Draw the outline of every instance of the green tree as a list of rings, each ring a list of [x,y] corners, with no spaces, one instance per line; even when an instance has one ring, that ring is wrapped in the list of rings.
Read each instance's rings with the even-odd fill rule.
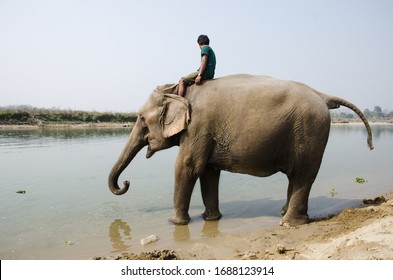
[[[369,109],[365,109],[363,113],[367,119],[370,119],[372,117],[372,113]]]
[[[372,114],[372,117],[375,118],[379,119],[384,117],[384,115],[380,106],[376,106],[375,105],[374,110]]]

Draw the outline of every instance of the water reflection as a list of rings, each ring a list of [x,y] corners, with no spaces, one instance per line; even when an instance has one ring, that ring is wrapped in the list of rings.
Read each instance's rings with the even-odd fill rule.
[[[201,237],[214,237],[218,235],[220,233],[219,228],[219,222],[218,220],[216,221],[204,221],[203,227],[200,234]],[[190,235],[191,237],[189,226],[187,225],[177,225],[174,227],[173,236],[173,240],[176,241],[185,241],[190,240]]]
[[[187,225],[176,225],[174,229],[173,236],[174,241],[186,241],[190,239],[190,233],[189,226]]]
[[[367,137],[367,132],[363,124],[356,125],[340,124],[333,124],[331,127],[331,132],[346,133],[360,132]],[[385,136],[391,134],[393,134],[393,125],[389,124],[374,124],[370,124],[372,130],[373,138],[376,139],[380,138],[381,136]]]
[[[111,224],[109,228],[109,236],[114,250],[111,252],[116,252],[123,251],[131,247],[132,246],[127,244],[127,240],[131,240],[131,229],[128,224],[120,219],[115,219]]]
[[[0,138],[17,138],[24,141],[28,140],[32,140],[42,138],[60,139],[64,140],[89,138],[102,137],[114,137],[123,135],[127,135],[131,132],[131,128],[128,127],[124,128],[53,128],[31,129],[0,129]]]
[[[205,221],[201,234],[201,236],[206,237],[214,237],[220,233],[219,228],[219,220],[215,221]]]
[[[124,251],[132,247],[131,242],[132,239],[131,234],[131,227],[127,223],[120,219],[115,219],[109,227],[109,238],[113,248],[112,253]],[[199,235],[201,237],[216,237],[220,233],[219,226],[219,221],[204,221],[202,229]],[[173,240],[178,242],[191,240],[191,234],[189,225],[175,225],[173,232]]]
[[[393,134],[393,125],[371,125],[372,132],[375,139],[381,138],[381,136],[384,136]]]
[[[131,128],[117,128],[115,129],[111,128],[105,129],[107,128],[58,128],[60,129],[52,128],[45,128],[41,129],[20,129],[16,130],[0,129],[0,147],[4,146],[8,149],[23,149],[27,148],[32,149],[41,149],[59,145],[64,143],[71,144],[75,143],[82,144],[86,142],[96,141],[100,141],[104,139],[122,139],[119,137],[126,137],[130,132]]]

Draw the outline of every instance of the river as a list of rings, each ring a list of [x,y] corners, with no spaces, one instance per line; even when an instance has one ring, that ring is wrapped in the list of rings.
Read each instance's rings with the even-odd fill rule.
[[[141,151],[122,175],[120,181],[131,179],[131,189],[123,196],[114,196],[107,187],[107,176],[127,140],[130,128],[101,129],[0,129],[0,259],[87,259],[100,255],[117,255],[124,251],[135,252],[165,248],[176,248],[206,238],[214,239],[216,235],[239,234],[259,228],[276,226],[280,219],[280,209],[286,201],[287,178],[281,173],[265,178],[222,172],[220,183],[220,207],[223,217],[219,222],[204,222],[200,215],[204,210],[198,182],[192,197],[190,213],[192,221],[188,226],[173,226],[166,221],[173,215],[173,198],[174,164],[177,152],[177,147],[156,153],[150,160],[145,158],[146,148]],[[393,125],[372,125],[375,149],[369,152],[366,142],[366,133],[364,125],[332,125],[329,140],[318,176],[310,194],[309,211],[310,217],[320,217],[335,213],[347,207],[361,205],[363,198],[372,198],[393,190]],[[155,233],[160,239],[144,248],[140,243],[140,239]],[[365,179],[364,183],[355,182],[357,177]]]

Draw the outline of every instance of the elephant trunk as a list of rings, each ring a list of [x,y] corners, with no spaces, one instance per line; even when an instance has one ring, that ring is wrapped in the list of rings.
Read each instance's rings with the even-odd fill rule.
[[[123,188],[119,188],[118,181],[119,177],[124,170],[130,163],[139,151],[146,145],[146,141],[139,135],[141,135],[139,127],[138,122],[137,122],[130,135],[124,148],[117,161],[112,168],[108,177],[108,184],[109,188],[113,194],[117,195],[121,195],[127,192],[131,183],[127,180],[123,182]]]

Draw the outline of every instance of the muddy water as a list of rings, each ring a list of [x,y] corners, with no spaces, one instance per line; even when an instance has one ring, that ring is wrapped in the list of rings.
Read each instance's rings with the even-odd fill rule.
[[[157,153],[149,160],[145,159],[146,149],[142,150],[123,174],[120,180],[131,179],[131,187],[127,194],[119,197],[112,194],[106,186],[108,172],[117,158],[128,136],[129,129],[90,129],[6,130],[2,129],[0,136],[0,259],[84,259],[99,255],[116,255],[123,251],[138,252],[144,249],[138,241],[154,233],[161,239],[145,248],[152,250],[168,247],[179,248],[190,246],[197,241],[213,242],[218,235],[239,234],[258,228],[275,226],[279,220],[280,210],[285,201],[287,182],[286,176],[279,174],[265,178],[222,172],[220,184],[220,207],[224,217],[218,222],[204,222],[200,215],[204,211],[198,183],[194,190],[190,212],[193,221],[187,226],[171,226],[167,221],[173,214],[172,202],[173,192],[173,168],[177,152],[177,147]],[[393,125],[372,125],[375,149],[371,153],[367,148],[365,131],[363,125],[333,125],[330,137],[319,174],[310,194],[309,215],[315,217],[334,213],[346,207],[360,204],[363,198],[378,195],[393,190],[392,160],[393,156]],[[357,177],[366,179],[364,184],[355,183]]]

